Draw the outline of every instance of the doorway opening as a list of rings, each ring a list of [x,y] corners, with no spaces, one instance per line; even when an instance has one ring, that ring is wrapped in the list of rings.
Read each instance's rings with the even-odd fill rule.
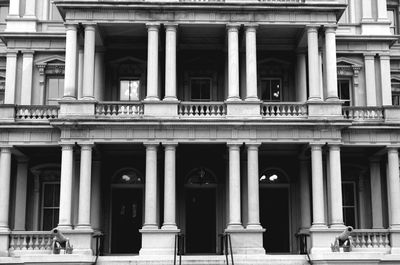
[[[143,223],[143,193],[144,179],[135,169],[123,169],[118,172],[115,177],[112,186],[111,228],[111,253],[120,254],[138,254],[141,247],[141,235],[139,231],[142,227]]]
[[[217,189],[216,178],[209,170],[202,168],[196,168],[189,173],[185,187],[185,209],[186,214],[185,231],[186,253],[191,254],[216,254],[217,236],[217,224],[216,207]]]
[[[268,169],[261,174],[260,181],[260,220],[262,227],[266,229],[266,231],[263,236],[263,245],[267,253],[290,253],[290,211],[289,188],[289,184],[287,176],[280,169]]]

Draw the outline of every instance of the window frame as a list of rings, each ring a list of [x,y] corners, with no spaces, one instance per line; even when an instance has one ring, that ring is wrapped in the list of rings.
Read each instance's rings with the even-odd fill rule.
[[[353,85],[352,78],[350,77],[338,77],[337,80],[337,86],[338,98],[343,101],[346,102],[350,103],[349,104],[348,106],[352,106],[353,104]],[[341,92],[341,86],[339,86],[340,82],[341,81],[348,81],[349,83],[349,99],[347,100],[342,99]],[[346,104],[343,104],[343,106],[346,106]]]
[[[135,102],[140,101],[141,97],[141,92],[140,94],[141,86],[141,81],[140,77],[120,77],[119,80],[119,90],[118,97],[119,101],[126,102]],[[130,99],[130,95],[129,93],[129,98],[127,101],[126,99],[122,100],[121,97],[121,81],[137,81],[139,82],[137,94],[137,99]]]
[[[261,78],[260,79],[260,90],[261,100],[265,102],[283,102],[283,89],[282,84],[283,86],[282,77],[263,77]],[[264,81],[269,81],[270,83],[274,80],[279,80],[280,88],[279,90],[280,94],[280,99],[278,100],[267,99],[263,99],[263,89],[262,85]],[[272,93],[269,94],[272,96]],[[272,92],[271,90],[270,92]]]
[[[45,187],[46,185],[53,184],[53,185],[56,184],[60,186],[59,192],[60,194],[61,185],[60,181],[43,181],[41,184],[41,194],[40,213],[40,229],[43,230],[44,228],[44,215],[45,209],[58,209],[59,214],[60,212],[60,205],[58,201],[58,207],[45,207],[44,205]],[[55,224],[56,225],[59,223]]]
[[[342,194],[342,205],[343,221],[345,225],[349,225],[344,221],[346,220],[345,213],[345,209],[349,209],[353,208],[354,214],[354,226],[356,226],[352,228],[357,228],[358,226],[359,219],[358,208],[358,202],[357,189],[357,185],[356,181],[352,180],[345,180],[341,182]],[[354,204],[353,206],[347,205],[345,205],[344,200],[343,186],[346,184],[352,184],[353,188],[353,196]]]
[[[392,101],[392,105],[395,106],[400,106],[400,79],[391,77],[391,85]],[[395,98],[397,98],[397,104],[395,104]]]
[[[201,76],[199,77],[190,77],[189,82],[189,83],[190,101],[197,102],[208,102],[213,100],[213,80],[211,77]],[[192,94],[192,81],[194,80],[208,80],[210,85],[209,88],[209,95],[210,95],[209,99],[193,99]]]
[[[65,76],[63,75],[52,75],[48,74],[50,75],[46,75],[45,80],[46,84],[45,85],[45,91],[46,89],[45,96],[45,105],[58,105],[58,101],[62,98],[63,95],[62,94],[60,95],[61,97],[57,99],[53,98],[49,98],[49,94],[50,90],[49,81],[51,79],[59,79],[57,80],[63,79],[64,81],[62,82],[65,82]],[[51,102],[55,102],[57,104],[48,104]],[[63,89],[61,92],[63,93]]]
[[[399,30],[398,26],[399,24],[398,7],[396,6],[388,6],[387,10],[388,14],[388,18],[390,22],[391,22],[389,26],[390,28],[390,32],[394,35],[398,34]],[[393,21],[391,20],[389,15],[390,11],[393,11]],[[393,27],[392,25],[393,23]]]

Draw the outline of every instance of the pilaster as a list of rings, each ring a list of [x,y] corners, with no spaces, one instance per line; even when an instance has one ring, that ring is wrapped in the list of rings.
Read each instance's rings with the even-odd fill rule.
[[[22,74],[21,95],[21,105],[31,105],[32,101],[31,99],[32,97],[32,90],[33,68],[33,60],[34,52],[32,51],[23,51],[23,57]]]

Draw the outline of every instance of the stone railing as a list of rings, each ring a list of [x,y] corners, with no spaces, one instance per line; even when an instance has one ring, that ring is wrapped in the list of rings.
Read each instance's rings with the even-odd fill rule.
[[[21,252],[38,253],[51,253],[52,245],[52,239],[50,231],[12,231],[10,234],[9,250],[10,254]]]
[[[226,116],[226,106],[224,103],[220,102],[181,102],[178,107],[178,115],[182,117],[222,117]]]
[[[300,103],[281,102],[277,103],[273,103],[267,102],[269,103],[262,103],[261,108],[261,113],[262,117],[271,118],[298,118],[307,117],[308,113],[308,108],[306,104]]]
[[[17,105],[15,109],[15,117],[17,120],[36,121],[40,121],[57,118],[59,110],[59,106],[49,105]]]
[[[343,115],[345,119],[351,119],[357,121],[383,121],[384,119],[384,111],[382,107],[343,107],[342,109]]]
[[[361,251],[368,249],[374,250],[379,249],[385,250],[390,248],[390,235],[389,230],[385,229],[355,229],[352,233],[354,247],[353,248],[354,251],[360,250]]]
[[[96,106],[95,111],[95,115],[101,117],[139,117],[143,115],[144,109],[143,104],[140,102],[99,102]]]

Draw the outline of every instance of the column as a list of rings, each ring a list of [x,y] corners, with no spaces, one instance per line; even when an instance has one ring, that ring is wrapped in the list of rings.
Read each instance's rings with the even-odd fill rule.
[[[8,51],[7,53],[6,68],[6,73],[5,94],[5,98],[4,103],[7,104],[15,104],[16,81],[17,61],[17,51]],[[10,4],[13,2],[11,0]]]
[[[158,229],[157,220],[157,152],[158,144],[151,143],[149,144],[145,144],[146,150],[146,166],[145,189],[145,215],[143,229]]]
[[[59,219],[58,228],[63,229],[72,229],[71,215],[72,211],[71,202],[72,204],[72,195],[73,173],[73,144],[66,144],[62,146],[61,170],[60,191]]]
[[[9,7],[9,17],[19,17],[20,15],[20,0],[10,0]]]
[[[300,225],[301,229],[309,229],[311,225],[311,219],[310,198],[310,187],[309,189],[310,180],[309,173],[310,175],[309,168],[309,160],[305,159],[300,159],[299,162],[300,184],[300,205],[301,217],[301,221]]]
[[[78,224],[77,229],[91,229],[90,215],[91,209],[91,187],[92,165],[92,150],[93,144],[81,144],[81,153],[80,172],[79,195],[79,205],[78,220]]]
[[[329,173],[330,204],[331,202],[330,213],[331,221],[330,223],[331,227],[343,227],[343,209],[342,198],[341,175],[341,170],[340,151],[340,147],[337,145],[329,145],[329,169],[330,175]]]
[[[373,21],[372,14],[372,0],[363,0],[362,3],[362,22],[369,22]]]
[[[375,73],[375,54],[364,54],[365,74],[366,97],[366,102],[367,106],[377,106],[376,92]]]
[[[158,55],[159,51],[158,47],[159,37],[159,29],[160,25],[157,23],[147,23],[148,35],[148,45],[147,68],[147,91],[146,100],[152,101],[159,101],[158,88]]]
[[[31,105],[32,103],[31,101],[32,93],[33,61],[33,55],[34,55],[33,51],[24,51],[23,54],[22,78],[21,91],[21,101],[20,101],[22,105]]]
[[[65,69],[64,88],[64,92],[63,99],[76,99],[76,71],[77,61],[76,57],[77,49],[77,24],[66,24],[66,41],[65,64]]]
[[[338,100],[337,80],[337,76],[336,41],[336,25],[331,25],[329,26],[325,26],[325,50],[326,54],[325,55],[325,60],[326,64],[325,66],[326,76],[327,96],[327,100]]]
[[[355,0],[349,0],[349,17],[350,23],[356,23],[356,9]]]
[[[27,196],[27,191],[28,169],[28,159],[24,158],[18,158],[17,165],[16,187],[15,204],[14,230],[26,230],[25,223],[26,216]]]
[[[105,79],[104,58],[104,52],[102,51],[96,51],[95,54],[95,64],[94,85],[94,95],[96,100],[101,101],[103,100],[104,94]],[[79,81],[79,72],[78,74],[78,83]],[[78,85],[78,92],[79,90],[79,83]]]
[[[312,169],[312,200],[313,218],[313,222],[312,227],[315,228],[320,228],[318,227],[325,228],[326,226],[325,217],[324,194],[323,174],[322,155],[322,149],[320,144],[311,144]]]
[[[372,221],[372,229],[383,229],[382,200],[381,175],[380,166],[380,160],[377,158],[371,158],[370,161],[370,175],[371,195],[371,199]]]
[[[227,101],[240,101],[239,92],[239,30],[240,24],[227,24],[228,44],[228,97]]]
[[[83,99],[90,100],[94,99],[94,72],[95,50],[95,24],[84,24],[85,29],[84,52],[83,88]],[[76,82],[75,78],[73,82]],[[76,59],[76,53],[75,56]]]
[[[228,144],[229,152],[229,212],[228,229],[239,229],[243,228],[241,220],[241,201],[240,190],[241,192],[240,186],[241,182],[240,181],[240,148],[241,144],[231,143],[233,144]]]
[[[49,0],[43,0],[42,16],[42,20],[49,20]]]
[[[165,96],[164,101],[177,101],[177,97],[176,64],[176,50],[177,30],[178,24],[169,23],[165,24],[166,30],[166,34],[165,63]]]
[[[25,3],[25,11],[24,18],[36,18],[35,14],[36,8],[36,0],[27,0]]]
[[[84,59],[84,52],[83,47],[80,47],[78,50],[78,54],[77,69],[76,73],[77,77],[77,98],[79,98],[79,99],[83,97],[83,77]]]
[[[378,0],[377,3],[378,22],[388,22],[387,2],[387,0]]]
[[[399,170],[399,157],[398,149],[393,147],[388,147],[388,174],[387,178],[389,198],[389,207],[390,215],[389,225],[391,229],[395,228],[400,229],[400,193]]]
[[[259,204],[259,168],[258,149],[260,144],[256,144],[250,143],[251,144],[246,144],[247,148],[247,173],[248,179],[247,183],[248,193],[248,217],[247,228],[260,229],[262,228],[260,224],[259,211],[260,211]]]
[[[165,148],[164,179],[164,221],[162,229],[177,229],[176,222],[176,148],[177,144],[172,144],[164,144]]]
[[[257,82],[257,50],[256,35],[256,31],[257,25],[246,25],[245,29],[246,47],[246,101],[259,101],[258,95]]]
[[[321,101],[320,86],[320,80],[319,71],[318,38],[318,27],[314,26],[307,27],[308,45],[308,63],[309,85],[309,101]]]
[[[92,196],[91,203],[92,204],[91,209],[91,225],[92,229],[96,230],[100,230],[101,226],[102,211],[101,204],[102,196],[101,191],[102,193],[101,182],[101,161],[99,160],[93,160],[92,163],[92,185],[91,192]]]
[[[379,54],[380,61],[381,75],[381,79],[380,77],[381,82],[382,98],[382,106],[390,106],[392,105],[392,101],[391,80],[390,58],[389,54]]]
[[[39,225],[39,221],[40,203],[40,180],[39,175],[36,175],[35,173],[34,178],[33,198],[33,208],[32,212],[33,212],[32,220],[32,224],[33,230],[37,230],[36,231],[40,229]]]
[[[297,102],[306,102],[307,100],[307,71],[306,54],[303,52],[298,52],[297,54],[296,75],[296,81],[297,85],[296,98]]]
[[[9,216],[10,191],[11,169],[11,147],[2,147],[0,151],[0,232],[9,232],[9,222],[8,224]]]

